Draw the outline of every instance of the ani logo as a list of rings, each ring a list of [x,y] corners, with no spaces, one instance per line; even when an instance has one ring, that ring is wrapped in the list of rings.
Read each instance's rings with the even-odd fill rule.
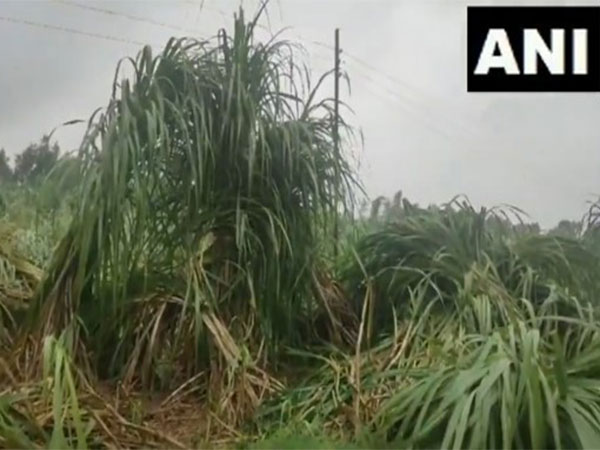
[[[600,91],[600,7],[468,7],[467,12],[468,68],[467,89],[471,92],[585,92]]]

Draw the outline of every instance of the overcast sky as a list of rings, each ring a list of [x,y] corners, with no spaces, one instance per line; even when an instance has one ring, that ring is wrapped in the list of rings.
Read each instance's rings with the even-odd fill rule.
[[[547,228],[563,218],[580,219],[590,200],[600,193],[600,99],[597,94],[495,94],[466,92],[466,6],[509,3],[475,0],[271,0],[268,18],[261,22],[275,31],[289,26],[283,37],[301,42],[309,52],[311,66],[318,72],[331,68],[334,28],[340,27],[343,67],[351,79],[351,92],[344,88],[342,98],[355,110],[351,122],[359,126],[365,138],[361,154],[361,178],[370,196],[391,195],[401,189],[409,199],[424,204],[445,202],[457,194],[466,194],[476,206],[510,204],[520,207]],[[214,35],[220,26],[230,28],[239,1],[224,0],[166,1],[0,1],[0,145],[13,155],[59,124],[72,119],[87,119],[96,108],[106,105],[118,59],[135,54],[145,42],[160,48],[171,35],[193,35],[204,38]],[[64,149],[77,148],[84,129],[82,124],[58,130],[54,135]],[[542,4],[586,4],[580,0],[546,1]],[[255,12],[257,1],[243,1],[247,12]],[[111,15],[97,8],[119,13]]]

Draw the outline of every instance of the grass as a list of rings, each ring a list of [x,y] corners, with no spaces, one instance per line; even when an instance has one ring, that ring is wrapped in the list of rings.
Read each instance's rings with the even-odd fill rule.
[[[205,369],[213,357],[221,358],[226,365],[241,364],[244,351],[234,340],[242,335],[252,335],[253,342],[264,341],[270,354],[276,354],[281,345],[296,345],[307,336],[303,325],[315,307],[308,302],[314,288],[313,268],[318,264],[319,232],[333,212],[337,194],[343,198],[354,182],[345,160],[333,158],[331,132],[331,102],[316,99],[317,92],[293,81],[302,67],[296,65],[293,46],[285,42],[253,44],[254,21],[246,23],[240,13],[231,36],[224,33],[215,41],[170,40],[162,54],[154,57],[147,47],[132,63],[135,78],[116,85],[108,106],[91,124],[89,135],[80,149],[84,179],[73,219],[55,254],[32,311],[32,326],[51,334],[71,325],[71,318],[78,317],[86,331],[77,337],[93,353],[95,370],[107,370],[105,376],[123,376],[136,371],[148,386],[155,381],[158,359],[178,360],[187,375]],[[127,318],[134,313],[144,320],[144,328],[132,327]],[[229,321],[240,320],[242,328],[232,337]],[[335,172],[340,171],[342,184],[335,184]],[[155,348],[156,340],[168,342],[161,349]],[[69,305],[61,301],[69,291]]]
[[[477,210],[460,197],[444,205],[421,208],[398,195],[391,201],[376,199],[369,216],[353,220],[335,208],[337,198],[351,212],[360,186],[348,160],[333,157],[332,102],[304,77],[301,49],[287,41],[256,42],[253,32],[261,15],[246,23],[241,11],[230,34],[222,30],[212,41],[170,40],[162,53],[154,56],[148,47],[130,61],[133,76],[122,81],[119,68],[107,107],[93,116],[78,154],[63,159],[45,180],[1,186],[0,267],[0,446],[15,448],[157,447],[324,448],[595,448],[600,440],[598,285],[599,250],[597,205],[574,233],[544,233],[520,220],[522,213],[514,208]],[[336,217],[342,225],[342,247],[337,259],[332,252],[331,225]],[[352,132],[344,126],[347,146]]]

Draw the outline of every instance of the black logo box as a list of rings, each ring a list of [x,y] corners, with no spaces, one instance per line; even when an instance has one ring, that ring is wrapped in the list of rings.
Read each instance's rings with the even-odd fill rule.
[[[530,6],[526,7],[467,7],[468,74],[467,89],[470,92],[600,92],[600,7],[553,7]],[[507,75],[503,69],[491,69],[488,74],[474,74],[488,31],[493,28],[501,28],[506,30],[516,60],[521,70],[523,66],[523,29],[528,28],[536,28],[544,40],[549,43],[552,28],[565,29],[565,74],[551,74],[542,62],[538,61],[538,73],[534,75],[521,73],[517,75]],[[572,32],[574,28],[588,29],[588,73],[575,75],[570,73],[572,53]]]

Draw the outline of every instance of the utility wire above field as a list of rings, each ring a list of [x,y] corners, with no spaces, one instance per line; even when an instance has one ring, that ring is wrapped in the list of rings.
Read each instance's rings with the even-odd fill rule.
[[[404,93],[399,92],[381,84],[370,75],[360,71],[355,70],[352,72],[374,84],[380,89],[395,97],[391,99],[375,92],[371,88],[370,92],[381,100],[383,100],[396,106],[400,106],[406,113],[420,121],[430,129],[446,137],[452,134],[442,130],[433,122],[428,118],[423,117],[422,113],[418,111],[418,104]],[[0,20],[11,23],[24,25],[79,35],[108,41],[124,43],[130,45],[143,46],[147,44],[141,41],[123,38],[97,33],[84,31],[72,28],[4,16],[0,16]],[[327,44],[316,41],[308,41],[314,44],[318,44],[322,47],[328,47]],[[361,60],[345,51],[343,54],[357,61]],[[373,67],[372,72],[377,75],[382,74]],[[317,55],[319,59],[326,60],[325,56]],[[446,123],[448,118],[446,118],[440,122]],[[391,79],[395,78],[387,76]],[[412,109],[409,105],[413,105]]]
[[[348,58],[343,62],[351,65],[351,73],[362,78],[393,97],[399,99],[402,103],[402,108],[410,114],[418,116],[429,116],[427,120],[429,128],[439,130],[438,126],[430,123],[449,123],[462,131],[466,136],[475,137],[470,126],[462,121],[457,120],[457,116],[462,117],[462,113],[451,116],[445,114],[441,114],[433,108],[426,111],[422,111],[422,100],[433,102],[437,100],[434,96],[427,94],[412,84],[390,75],[344,50],[343,55]],[[393,82],[404,89],[393,88],[382,83],[384,78]],[[334,49],[328,45],[322,42],[306,40],[306,41],[319,46]],[[315,53],[319,60],[327,58],[323,54]],[[388,99],[379,95],[378,97],[388,102]],[[432,114],[439,117],[431,117]],[[447,131],[442,134],[448,135]],[[393,102],[395,105],[399,102]]]
[[[108,41],[123,43],[130,45],[143,46],[147,44],[146,42],[76,29],[62,26],[4,16],[0,16],[0,20],[15,24],[20,24],[44,29],[48,29]],[[355,64],[353,72],[374,84],[380,89],[401,100],[400,102],[391,100],[393,105],[399,105],[409,114],[418,118],[417,120],[423,121],[423,114],[418,111],[418,106],[415,99],[410,97],[406,94],[382,85],[372,76],[364,72],[358,71]],[[412,90],[412,86],[386,74],[378,70],[373,66],[363,61],[359,58],[345,51],[343,54],[355,62],[370,70],[375,75],[383,75],[387,78]],[[55,0],[59,3],[81,7],[95,11],[100,13],[100,9],[64,0]],[[448,137],[448,132],[442,131],[428,119],[424,120],[427,127]],[[311,40],[305,41],[321,47],[333,49],[334,48],[322,42]],[[317,54],[313,55],[324,61],[327,59],[324,55]],[[388,102],[391,101],[385,97],[374,93],[375,96]],[[133,16],[124,15],[123,17],[134,20]],[[153,23],[156,25],[164,26],[167,24],[157,23]],[[413,108],[404,103],[412,104]],[[135,19],[142,20],[140,17]],[[104,11],[108,13],[108,9]]]
[[[152,19],[137,16],[113,10],[105,8],[101,8],[73,1],[65,0],[52,0],[56,3],[59,3],[64,5],[78,8],[102,14],[124,18],[135,22],[144,23],[174,30],[180,32],[192,32],[191,30],[187,30],[179,26],[163,22],[156,21]]]
[[[452,141],[468,152],[475,154],[480,153],[480,149],[474,146],[472,139],[477,138],[472,129],[472,124],[457,118],[464,117],[464,112],[458,111],[453,115],[442,113],[434,108],[430,108],[423,112],[421,100],[429,100],[434,103],[436,98],[408,82],[390,75],[385,71],[370,64],[345,50],[342,50],[342,55],[348,58],[341,61],[350,65],[350,73],[368,82],[370,84],[361,84],[361,88],[380,101],[396,109],[400,109],[411,119],[419,123],[427,129],[448,140]],[[520,163],[529,170],[530,176],[538,178],[541,185],[550,181],[539,174],[531,164]],[[334,52],[334,47],[326,43],[308,39],[298,36],[300,40]],[[311,52],[311,57],[316,57],[319,61],[333,59],[322,53]],[[403,87],[403,91],[399,91],[397,87],[393,88],[383,83],[383,78]],[[501,160],[501,164],[506,165],[510,169],[510,165]],[[459,135],[452,130],[459,130],[463,132]]]
[[[369,63],[363,59],[343,49],[343,55],[371,73],[376,77],[384,78],[402,88],[407,90],[419,98],[408,98],[406,93],[401,92],[379,85],[380,88],[409,102],[417,102],[423,99],[430,100],[436,99],[430,94],[403,80],[393,76]],[[83,9],[102,14],[114,16],[137,22],[150,24],[181,32],[196,33],[196,30],[185,29],[179,26],[117,11],[110,9],[96,7],[70,0],[52,0],[57,3]],[[189,0],[185,0],[183,3],[199,6],[199,12],[205,9],[215,12],[223,17],[227,17],[227,13],[221,9],[208,4],[203,0],[198,2]],[[307,42],[313,45],[333,51],[334,47],[330,44],[320,41],[306,38],[299,36],[302,41]],[[470,134],[470,129],[461,123],[458,127]],[[257,26],[260,28],[271,32],[270,28],[263,26]],[[377,83],[374,78],[368,77],[372,83]],[[325,59],[325,56],[319,56],[320,59]],[[455,121],[448,118],[444,118],[446,120]],[[360,75],[360,71],[356,71]]]
[[[447,116],[439,120],[429,117],[429,112],[420,111],[420,102],[423,98],[432,100],[432,96],[423,92],[410,83],[390,75],[385,71],[381,70],[357,56],[344,50],[343,55],[348,58],[347,62],[353,65],[352,72],[373,84],[379,89],[394,97],[391,99],[371,91],[377,97],[395,105],[399,105],[410,115],[416,118],[429,128],[445,136],[452,134],[442,130],[435,124],[439,123],[456,122]],[[141,46],[146,45],[145,42],[65,27],[15,18],[0,16],[0,20],[75,34],[116,42],[120,42],[132,45]],[[143,23],[179,31],[189,31],[175,25],[125,13],[109,9],[92,6],[69,0],[52,0],[56,3],[86,10],[91,12],[119,17],[132,21]],[[333,46],[324,42],[312,39],[307,39],[299,35],[300,40],[321,48],[333,51]],[[375,77],[383,78],[408,91],[402,92],[382,84]],[[198,6],[202,9],[207,8],[225,16],[225,12],[217,8],[207,6],[203,2]],[[312,55],[324,61],[330,58],[318,53]],[[463,125],[459,123],[458,128],[472,135]],[[401,101],[393,101],[397,98]],[[189,2],[197,5],[199,3]],[[260,27],[267,30],[267,27]]]
[[[72,28],[49,24],[11,17],[4,16],[0,16],[0,21],[16,24],[26,25],[28,26],[74,34],[109,41],[124,43],[131,45],[143,46],[148,44],[140,41],[128,39],[97,33],[84,31]]]

